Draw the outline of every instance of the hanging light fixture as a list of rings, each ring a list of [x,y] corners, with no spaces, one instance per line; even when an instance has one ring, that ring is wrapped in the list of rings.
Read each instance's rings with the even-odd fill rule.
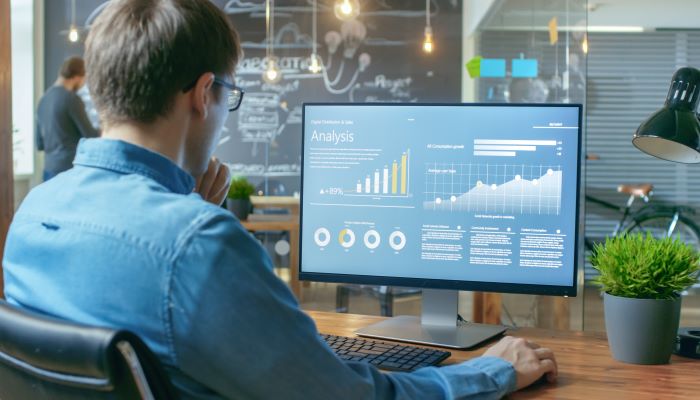
[[[75,0],[71,0],[71,7],[72,16],[68,36],[69,41],[74,43],[78,41],[79,39],[79,32],[78,30],[75,22],[76,18],[76,7]]]
[[[79,33],[77,29],[74,25],[71,25],[70,29],[69,30],[68,37],[69,41],[74,43],[78,41],[79,39]]]
[[[312,27],[312,53],[310,57],[309,71],[315,74],[321,72],[322,68],[322,64],[320,58],[317,53],[317,0],[313,0]]]
[[[360,12],[360,5],[358,0],[337,0],[334,6],[334,13],[337,18],[341,20],[347,20],[352,19],[358,16]]]
[[[272,45],[274,40],[274,0],[266,0],[266,27],[267,35],[266,58],[267,64],[262,76],[263,81],[270,84],[279,82],[282,78],[282,74],[277,62],[277,60],[273,53],[273,49]]]
[[[587,54],[589,49],[589,46],[587,33],[584,33],[584,34],[581,46],[582,46],[582,50],[584,54]]]
[[[312,54],[310,59],[309,70],[311,72],[315,74],[319,73],[323,70],[322,64],[320,58],[317,54]]]
[[[267,67],[263,75],[263,80],[267,83],[277,83],[281,80],[282,74],[280,69],[277,63],[277,60],[273,58],[268,59]]]
[[[426,23],[424,35],[423,47],[423,51],[427,53],[432,53],[434,49],[433,34],[431,25],[430,20],[430,0],[426,0]]]

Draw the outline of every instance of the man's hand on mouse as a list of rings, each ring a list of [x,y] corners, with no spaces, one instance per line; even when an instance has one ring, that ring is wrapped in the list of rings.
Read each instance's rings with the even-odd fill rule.
[[[557,379],[558,369],[557,362],[551,349],[541,347],[537,344],[522,338],[518,338],[506,336],[496,344],[487,350],[484,355],[502,358],[512,364],[516,372],[517,390],[521,389],[528,386],[536,381],[545,374],[548,382],[553,382]]]

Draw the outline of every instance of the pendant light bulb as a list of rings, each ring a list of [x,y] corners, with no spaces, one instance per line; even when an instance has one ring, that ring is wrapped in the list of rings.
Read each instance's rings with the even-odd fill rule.
[[[322,63],[317,53],[317,0],[313,0],[312,26],[312,53],[311,53],[309,66],[308,68],[311,73],[316,74],[322,71]]]
[[[322,71],[322,67],[320,59],[318,55],[316,54],[312,54],[310,58],[309,71],[315,74],[316,74]]]
[[[582,50],[584,54],[588,54],[589,48],[587,33],[586,35],[585,33],[583,38],[582,45]]]
[[[347,20],[352,19],[358,16],[360,12],[360,5],[358,0],[337,0],[334,6],[334,13],[337,18],[341,20]]]
[[[281,70],[279,68],[275,59],[269,59],[267,67],[265,70],[262,77],[265,82],[269,84],[273,84],[278,82],[281,80],[282,76]]]
[[[79,34],[78,30],[75,25],[71,25],[69,30],[68,37],[69,41],[73,43],[77,42],[79,39]]]
[[[277,63],[277,59],[274,55],[273,47],[274,35],[274,0],[266,0],[266,40],[267,44],[265,61],[267,61],[267,65],[262,74],[262,78],[265,83],[272,84],[279,82],[282,78],[282,73]]]
[[[351,14],[352,10],[352,6],[350,5],[349,1],[345,0],[341,5],[341,12],[346,15],[347,15]]]
[[[426,53],[432,53],[434,49],[434,46],[432,29],[430,26],[426,26],[425,31],[423,46],[423,51]]]
[[[78,42],[79,38],[79,32],[76,26],[76,7],[75,0],[71,0],[71,21],[68,36],[68,40],[72,43]]]

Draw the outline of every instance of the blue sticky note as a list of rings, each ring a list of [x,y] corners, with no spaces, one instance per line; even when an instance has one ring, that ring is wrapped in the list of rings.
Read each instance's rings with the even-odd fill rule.
[[[483,78],[504,78],[506,75],[506,59],[482,59],[480,69],[480,76]]]
[[[512,59],[512,78],[536,78],[538,75],[538,64],[537,59]]]

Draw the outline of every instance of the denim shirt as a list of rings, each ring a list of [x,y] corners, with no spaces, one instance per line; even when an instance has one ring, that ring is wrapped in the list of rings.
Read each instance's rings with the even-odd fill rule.
[[[64,319],[90,324],[130,330],[139,335],[161,360],[183,398],[209,399],[224,398],[307,399],[392,399],[497,399],[515,389],[515,372],[509,362],[488,356],[455,365],[423,368],[412,373],[382,373],[370,364],[341,361],[320,338],[312,320],[301,310],[288,288],[274,275],[266,252],[230,212],[207,202],[193,192],[194,179],[167,158],[143,148],[117,140],[82,139],[72,168],[31,191],[16,214],[8,234],[3,262],[6,298],[13,304]]]

